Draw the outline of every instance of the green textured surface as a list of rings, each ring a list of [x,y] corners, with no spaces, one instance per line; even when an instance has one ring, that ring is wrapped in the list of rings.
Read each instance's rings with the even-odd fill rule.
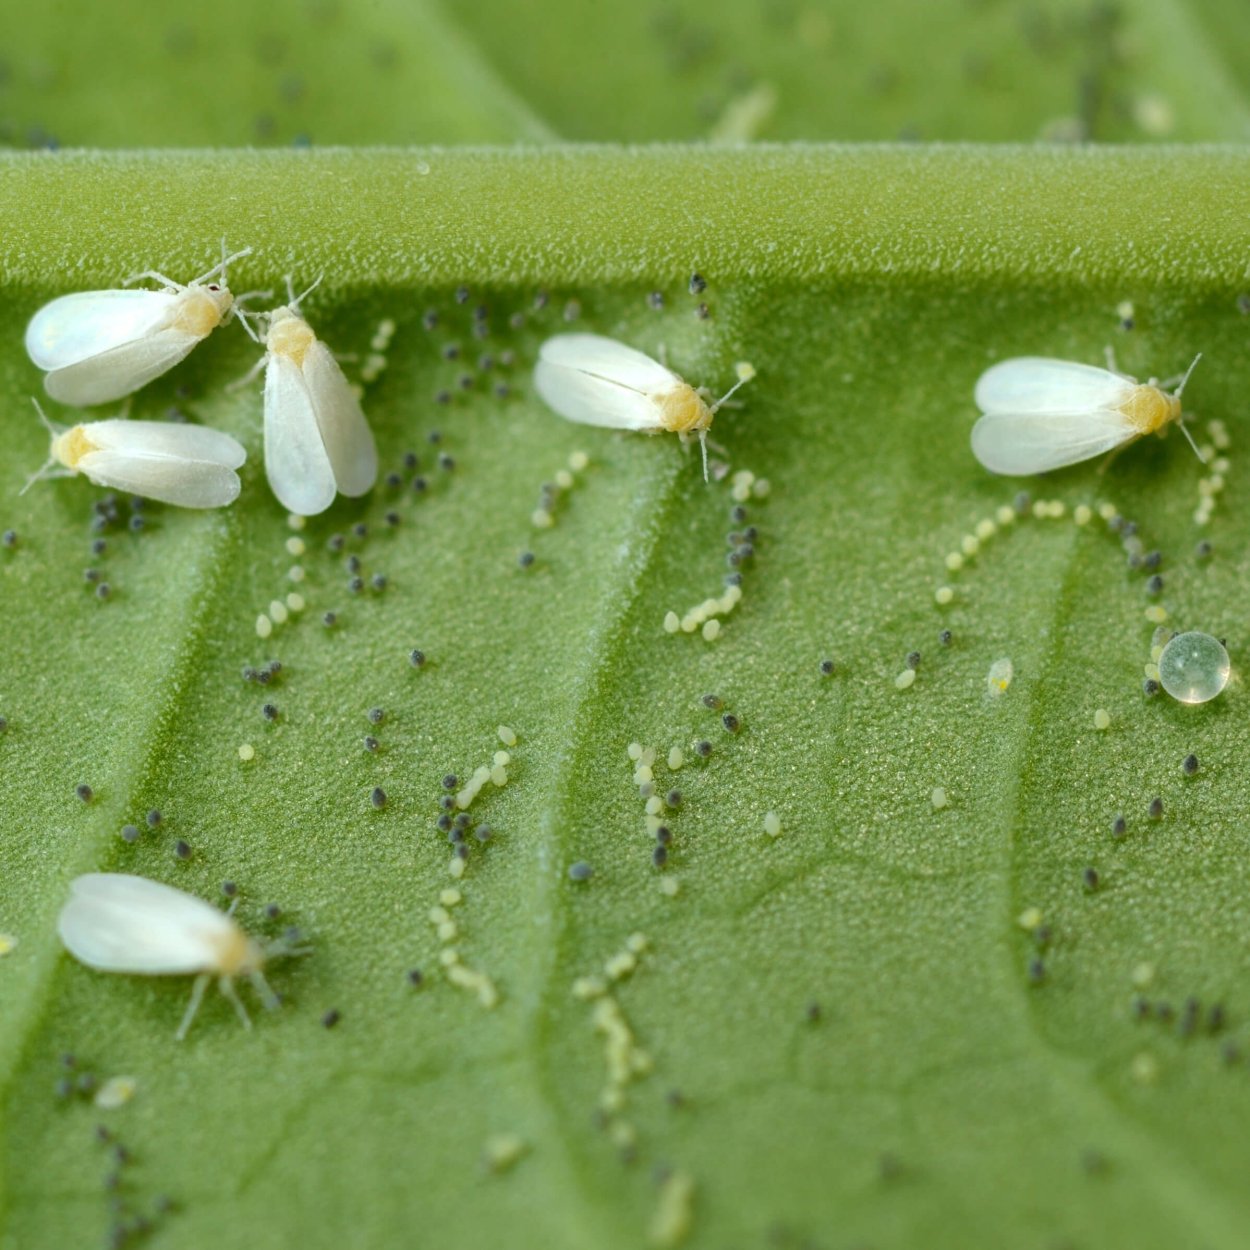
[[[108,146],[223,144],[505,142],[516,140],[716,140],[790,139],[1011,141],[1044,138],[1138,141],[1250,139],[1244,6],[1237,0],[970,0],[885,0],[866,7],[843,0],[736,0],[715,5],[674,0],[594,4],[565,0],[535,8],[502,0],[373,0],[277,0],[136,6],[129,21],[124,0],[106,6],[51,0],[12,24],[0,59],[0,143]]]
[[[971,384],[991,358],[1036,351],[1094,360],[1113,339],[1126,369],[1162,373],[1205,351],[1189,395],[1198,422],[1219,415],[1239,442],[1246,323],[1237,308],[1250,158],[1233,151],[1052,155],[1034,194],[1026,153],[814,150],[717,157],[671,151],[540,156],[465,153],[11,158],[23,205],[55,204],[75,180],[153,221],[203,222],[200,250],[154,241],[147,259],[182,274],[203,266],[216,230],[257,247],[235,285],[274,283],[303,243],[308,273],[329,262],[323,191],[332,181],[362,188],[332,224],[355,242],[308,310],[335,349],[360,352],[383,315],[398,321],[388,370],[366,395],[387,468],[436,425],[457,462],[422,499],[387,490],[309,523],[305,613],[260,644],[253,619],[288,586],[287,524],[260,479],[258,396],[222,393],[255,352],[231,327],[137,400],[136,416],[174,404],[241,437],[253,453],[239,506],[207,517],[154,509],[147,533],[111,535],[105,605],[85,586],[92,488],[72,480],[13,494],[44,453],[24,400],[38,378],[9,357],[4,517],[22,536],[0,559],[6,619],[3,927],[23,940],[3,964],[7,1235],[12,1245],[54,1244],[107,1218],[93,1111],[54,1100],[60,1052],[142,1081],[135,1103],[109,1117],[134,1152],[134,1199],[167,1190],[180,1204],[158,1235],[165,1244],[392,1243],[414,1220],[453,1244],[639,1244],[661,1160],[689,1170],[699,1187],[692,1245],[763,1239],[778,1227],[821,1244],[978,1245],[1010,1225],[1024,1241],[1169,1245],[1199,1221],[1213,1246],[1239,1244],[1245,1073],[1223,1066],[1220,1040],[1130,1020],[1133,966],[1154,961],[1162,995],[1227,1001],[1231,1037],[1244,1033],[1245,772],[1238,767],[1242,690],[1198,710],[1140,696],[1147,598],[1105,525],[1026,520],[986,545],[945,613],[932,602],[947,550],[1016,488],[984,474],[967,455]],[[64,959],[51,929],[70,876],[98,866],[144,872],[212,897],[224,877],[240,881],[249,922],[275,898],[310,932],[318,953],[273,975],[290,1003],[248,1036],[214,999],[183,1047],[172,1041],[186,986],[98,976]],[[685,374],[719,387],[746,355],[760,375],[715,429],[734,461],[772,480],[744,601],[715,644],[662,632],[662,616],[717,592],[731,501],[672,440],[577,430],[528,398],[528,362],[575,297],[582,323],[668,353]],[[1199,466],[1175,437],[1055,479],[1059,499],[1113,499],[1167,555],[1165,600],[1177,623],[1225,635],[1236,660],[1245,610],[1244,491],[1234,467],[1212,523],[1212,561],[1193,560]],[[512,782],[484,809],[499,838],[472,860],[458,913],[465,961],[490,971],[503,996],[494,1012],[442,981],[428,909],[447,880],[447,847],[433,827],[441,776],[488,759],[500,721],[521,734]],[[640,929],[654,947],[618,996],[656,1071],[630,1090],[639,1159],[626,1167],[594,1121],[603,1049],[571,987]],[[9,201],[8,342],[47,295],[139,264],[132,242],[73,267],[74,215],[34,228]],[[660,896],[625,745],[686,746],[706,732],[716,753],[679,775],[686,802],[674,821],[677,899]],[[528,525],[539,488],[578,447],[594,460],[546,533]],[[347,544],[389,588],[354,598],[325,539],[360,518],[371,536]],[[744,204],[798,203],[783,252],[731,229]],[[1040,905],[1055,931],[1044,985],[1028,984],[1031,944],[1013,917]],[[854,234],[893,186],[898,217],[943,202],[927,230]],[[532,1147],[510,1176],[483,1177],[476,1163],[488,1136],[517,1131]],[[1164,174],[1198,188],[1182,226],[1149,213]],[[691,173],[717,190],[696,226],[683,224],[678,190]],[[710,319],[694,318],[683,256],[707,263]],[[746,726],[731,739],[697,700],[709,688],[727,698]],[[155,804],[164,829],[129,849],[116,831]],[[413,225],[384,232],[369,196],[405,199]],[[277,656],[285,672],[267,692],[242,682],[240,666]],[[1017,667],[1006,698],[987,702],[984,675],[1001,654]],[[501,272],[509,276],[453,299],[451,275]],[[377,757],[360,748],[373,705],[387,708]],[[915,688],[892,683],[909,649],[925,654]],[[1008,184],[1021,198],[979,216],[970,208]],[[541,195],[553,161],[569,165],[558,203]],[[516,363],[483,378],[476,354],[510,351]],[[1129,1076],[1142,1051],[1160,1064],[1154,1086]],[[1119,331],[1116,303],[1133,298],[1138,329]],[[490,308],[488,340],[470,335],[477,305]],[[583,887],[565,877],[577,858],[597,868]],[[1088,1149],[1109,1159],[1105,1175],[1081,1171]],[[775,843],[761,832],[769,808],[786,826]],[[1115,214],[1143,221],[1125,248]],[[1192,750],[1203,770],[1186,782],[1179,761]],[[1109,824],[1123,810],[1131,834],[1116,844]],[[578,256],[594,220],[601,248]]]
[[[117,1224],[104,1178],[117,1169],[125,1220],[173,1199],[141,1244],[180,1250],[283,1246],[632,1247],[646,1244],[668,1167],[694,1180],[689,1246],[900,1250],[979,1246],[1241,1250],[1250,1102],[1244,655],[1250,574],[1239,451],[1246,432],[1250,154],[1231,145],[1114,151],[1026,147],[537,148],[555,138],[673,140],[715,135],[774,138],[1242,139],[1247,135],[1245,15],[1229,0],[942,4],[550,5],[540,26],[517,5],[224,3],[152,20],[51,2],[7,29],[0,74],[0,143],[314,145],[314,151],[14,154],[0,158],[0,526],[20,536],[1,552],[0,931],[19,942],[0,962],[0,1247],[104,1245]],[[226,393],[256,349],[229,326],[134,401],[136,417],[180,410],[237,435],[250,450],[241,503],[211,516],[151,506],[141,535],[117,525],[94,557],[88,482],[23,483],[47,453],[28,401],[40,379],[18,346],[26,319],[45,299],[153,266],[185,278],[212,263],[222,238],[256,252],[233,272],[235,290],[326,275],[306,312],[335,351],[363,356],[382,317],[398,323],[386,371],[364,393],[387,473],[413,449],[431,486],[342,502],[303,531],[306,609],[261,643],[255,616],[290,589],[290,528],[262,481],[259,388]],[[1170,375],[1205,353],[1186,395],[1196,434],[1225,421],[1232,465],[1210,525],[1193,523],[1202,469],[1176,435],[1025,487],[1069,505],[1065,520],[1020,519],[953,576],[943,557],[1022,485],[989,478],[967,452],[973,382],[990,360],[1030,352],[1099,362],[1108,343],[1130,373]],[[717,391],[748,358],[760,373],[713,429],[729,460],[771,480],[742,602],[715,643],[663,632],[662,618],[720,590],[731,499],[674,440],[579,429],[552,417],[528,391],[537,344],[574,324],[630,340]],[[190,985],[96,974],[65,957],[53,930],[70,878],[96,868],[145,873],[211,899],[236,880],[243,924],[261,935],[297,922],[315,953],[270,970],[285,1006],[247,1033],[213,993],[184,1044],[172,1040]],[[1227,637],[1235,678],[1217,702],[1195,709],[1141,696],[1151,601],[1106,524],[1073,525],[1071,506],[1111,499],[1162,553],[1169,624]],[[497,836],[473,853],[455,912],[463,961],[495,978],[495,1009],[444,980],[430,908],[451,880],[437,817],[441,777],[489,760],[501,721],[519,733],[509,785],[474,806]],[[613,994],[654,1066],[604,1119],[605,1047],[572,987],[642,932],[650,947]],[[706,735],[714,754],[682,768],[670,866],[656,872],[626,745],[685,746]],[[55,1095],[66,1051],[97,1076],[134,1074],[139,1094],[117,1112]],[[547,531],[529,524],[538,492],[579,448],[592,458]],[[1133,1019],[1134,969],[1147,962],[1174,1019]],[[316,150],[327,143],[517,143],[527,149]],[[492,1136],[515,1133],[528,1149],[509,1172],[481,1166]],[[999,701],[984,693],[989,664],[1009,655],[1016,679]],[[265,690],[241,680],[242,666],[278,657],[284,672]],[[155,805],[165,822],[131,847],[117,833]],[[698,700],[710,690],[743,718],[735,737]],[[1042,950],[1015,920],[1033,906],[1052,931]],[[346,555],[388,588],[349,593]],[[94,1132],[104,1122],[132,1154],[119,1169]],[[893,686],[911,649],[923,652],[915,687]],[[1192,995],[1203,1020],[1187,1037],[1178,1024]],[[114,587],[99,603],[84,568]]]

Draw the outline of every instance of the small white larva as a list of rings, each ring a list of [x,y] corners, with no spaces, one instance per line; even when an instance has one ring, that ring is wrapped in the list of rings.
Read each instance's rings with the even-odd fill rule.
[[[983,414],[972,429],[971,442],[975,457],[991,472],[1007,475],[1029,475],[1067,466],[1116,449],[1176,421],[1193,446],[1182,419],[1181,394],[1200,354],[1182,377],[1176,390],[1169,395],[1154,378],[1144,384],[1110,369],[1046,358],[1016,358],[997,363],[980,376],[975,392],[975,401]]]
[[[133,279],[151,278],[163,284],[162,290],[124,289],[74,293],[53,300],[37,311],[26,328],[25,345],[31,360],[46,372],[45,389],[52,398],[67,404],[83,407],[112,401],[130,394],[176,365],[234,311],[235,299],[226,285],[228,264],[251,253],[250,247],[227,257],[223,243],[223,259],[208,272],[184,285],[150,270]]]
[[[71,884],[71,897],[60,913],[57,929],[66,948],[81,962],[100,971],[159,976],[196,974],[192,995],[176,1035],[178,1041],[186,1037],[210,980],[216,976],[221,992],[234,1006],[244,1027],[250,1028],[250,1019],[234,988],[235,977],[247,976],[268,1009],[276,1009],[280,1003],[261,973],[265,961],[275,955],[303,953],[280,941],[264,947],[242,930],[232,917],[193,895],[148,879],[126,874],[94,873],[77,877]]]
[[[740,369],[738,382],[720,399],[710,404],[706,390],[696,390],[666,366],[616,340],[592,334],[567,334],[551,337],[542,344],[534,374],[534,388],[551,409],[566,419],[584,424],[652,433],[676,432],[684,439],[697,434],[702,448],[705,481],[707,477],[706,435],[716,412],[755,372],[747,368]]]
[[[299,313],[299,304],[317,284],[296,297],[288,279],[289,304],[266,313],[265,355],[256,367],[265,369],[264,406],[264,442],[266,474],[274,495],[289,512],[305,516],[316,515],[331,506],[337,492],[350,496],[364,495],[375,485],[378,469],[377,447],[361,406],[329,349],[322,343]]]
[[[28,481],[22,492],[42,478],[82,474],[96,484],[177,506],[189,508],[213,508],[231,504],[240,494],[240,481],[236,472],[247,456],[241,445],[227,434],[203,426],[122,419],[112,419],[61,428],[48,420],[37,401],[32,401],[51,438],[50,457],[43,467]]]

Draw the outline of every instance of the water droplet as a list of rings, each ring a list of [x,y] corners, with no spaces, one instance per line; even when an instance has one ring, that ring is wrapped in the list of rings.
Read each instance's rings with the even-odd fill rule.
[[[1224,689],[1230,674],[1230,660],[1225,648],[1216,638],[1201,632],[1191,631],[1174,636],[1165,646],[1158,662],[1160,681],[1166,692],[1182,703],[1196,704],[1212,700]]]

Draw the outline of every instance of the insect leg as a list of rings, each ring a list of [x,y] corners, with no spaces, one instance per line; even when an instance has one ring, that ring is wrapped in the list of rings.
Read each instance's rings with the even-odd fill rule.
[[[246,1029],[251,1029],[251,1023],[245,1007],[235,990],[232,977],[222,975],[219,979],[219,988],[222,994],[232,1003],[241,1022]]]
[[[210,974],[206,972],[198,975],[193,985],[191,998],[176,1034],[176,1040],[183,1041],[198,1011],[210,979]]]

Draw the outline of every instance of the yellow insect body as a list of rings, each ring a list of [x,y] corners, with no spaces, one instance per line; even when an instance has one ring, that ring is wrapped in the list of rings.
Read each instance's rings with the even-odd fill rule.
[[[200,287],[191,286],[182,295],[176,305],[176,310],[169,327],[198,339],[206,337],[224,321],[231,311],[234,301],[230,290],[214,284]]]
[[[271,315],[266,340],[266,347],[271,354],[283,356],[298,367],[302,367],[307,353],[316,340],[316,336],[307,322],[286,306],[275,310]]]
[[[667,393],[654,397],[661,414],[661,428],[666,431],[687,434],[703,432],[710,427],[715,413],[698,391],[680,379],[677,385]]]
[[[1169,422],[1181,420],[1182,407],[1179,397],[1168,394],[1153,384],[1141,384],[1134,387],[1129,395],[1118,407],[1135,429],[1138,436],[1156,432]]]
[[[79,471],[79,464],[83,457],[101,449],[89,438],[85,425],[79,424],[60,434],[53,434],[51,441],[50,454],[53,459],[75,473]]]

